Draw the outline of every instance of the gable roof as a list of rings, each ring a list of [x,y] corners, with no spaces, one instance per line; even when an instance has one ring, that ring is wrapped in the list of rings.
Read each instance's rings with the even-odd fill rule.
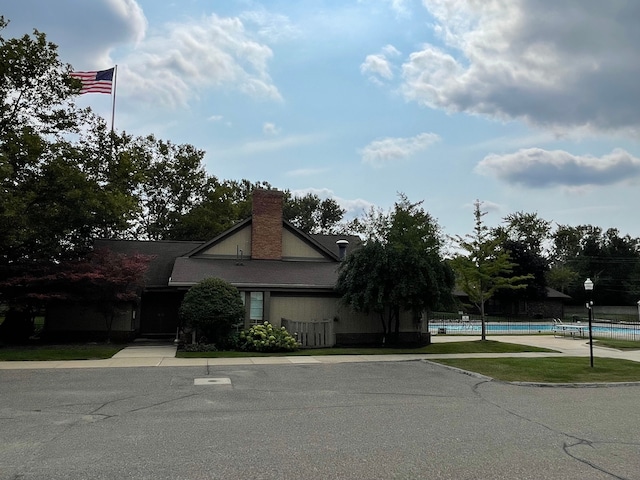
[[[205,242],[201,242],[191,250],[182,255],[187,256],[195,256],[208,249],[212,246],[227,238],[231,236],[235,233],[242,229],[246,226],[251,224],[251,216],[241,221],[236,224],[210,240]]]
[[[335,252],[337,247],[337,242],[340,240],[347,240],[349,243],[347,250],[347,254],[356,251],[364,244],[360,237],[353,235],[322,234],[310,234],[308,236],[326,249]]]
[[[215,277],[220,278],[240,288],[298,289],[303,290],[315,289],[326,290],[332,290],[338,278],[338,271],[341,264],[337,262],[294,262],[271,260],[246,260],[241,262],[231,259],[216,259],[201,257],[181,257],[176,259],[169,283],[170,286],[191,286],[208,277]]]
[[[203,243],[194,241],[152,241],[96,239],[94,242],[94,248],[107,248],[114,252],[128,255],[137,254],[147,255],[152,257],[147,271],[145,274],[145,283],[146,287],[166,287],[176,258],[184,255]]]
[[[107,247],[115,252],[129,254],[139,253],[153,257],[145,277],[147,288],[191,286],[208,277],[215,277],[223,279],[240,288],[260,288],[298,290],[333,290],[337,280],[341,263],[337,240],[345,240],[349,242],[347,252],[351,253],[362,245],[361,238],[351,235],[340,235],[306,234],[284,219],[281,226],[327,261],[320,261],[316,258],[303,258],[276,260],[259,260],[230,258],[221,256],[202,255],[213,246],[224,241],[252,224],[252,217],[248,217],[209,241],[148,241],[126,240],[96,240],[94,244],[96,248]]]
[[[359,248],[362,244],[360,237],[352,235],[344,235],[308,234],[296,227],[289,221],[283,219],[283,227],[290,231],[305,243],[327,258],[334,261],[340,261],[339,252],[336,243],[339,240],[347,240],[349,243],[348,251],[350,252]],[[230,237],[252,223],[252,217],[249,217],[210,240],[205,242],[200,242],[190,251],[183,255],[190,257],[196,256],[209,249],[213,246]]]
[[[287,230],[300,240],[329,261],[320,262],[316,259],[289,261],[285,259],[279,260],[268,260],[219,258],[201,255],[218,243],[228,238],[251,224],[253,217],[249,217],[210,241],[197,246],[186,254],[176,259],[169,281],[169,286],[191,286],[209,277],[220,278],[240,288],[258,288],[298,290],[333,290],[338,277],[340,262],[338,247],[335,242],[339,239],[348,239],[355,244],[358,237],[331,235],[308,235],[285,220],[282,221],[282,228]]]

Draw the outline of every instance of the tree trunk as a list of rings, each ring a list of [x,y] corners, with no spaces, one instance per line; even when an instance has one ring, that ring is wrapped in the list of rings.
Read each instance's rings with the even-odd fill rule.
[[[382,324],[383,332],[382,344],[384,347],[386,340],[386,339],[388,332],[386,320],[385,318],[386,316],[384,311],[383,311],[378,315],[380,315],[380,319]]]
[[[400,308],[401,307],[397,306],[393,308],[394,318],[395,316],[394,337],[394,344],[398,345],[399,341],[399,337],[400,317]]]
[[[105,315],[105,321],[106,325],[107,333],[106,343],[109,344],[111,343],[111,332],[115,314],[114,313],[110,313],[110,314]]]

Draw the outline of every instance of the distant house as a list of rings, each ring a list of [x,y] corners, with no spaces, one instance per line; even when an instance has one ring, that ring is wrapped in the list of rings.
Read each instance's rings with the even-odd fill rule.
[[[525,299],[505,301],[495,297],[488,300],[485,305],[485,312],[489,315],[493,315],[511,317],[516,317],[520,316],[533,318],[537,317],[542,318],[563,318],[565,304],[572,299],[571,297],[554,289],[546,287],[546,298],[535,300],[527,300]],[[460,290],[456,289],[453,295],[458,298],[462,304],[471,306],[468,296]]]
[[[175,336],[179,325],[178,312],[184,294],[191,286],[208,277],[220,278],[237,287],[246,308],[244,327],[266,321],[278,326],[283,325],[305,345],[314,346],[342,344],[377,343],[382,341],[380,320],[377,314],[367,315],[356,313],[342,303],[334,288],[342,260],[362,244],[356,236],[308,235],[283,219],[283,193],[275,190],[256,190],[253,194],[253,209],[250,217],[209,241],[199,242],[96,240],[95,246],[108,248],[119,253],[138,253],[153,256],[139,304],[136,308],[125,309],[113,327],[115,336],[130,338],[140,336]],[[87,332],[99,332],[101,323],[96,319],[80,321],[72,316],[59,314],[56,318],[47,318],[48,330],[52,333],[81,329]],[[401,316],[401,337],[414,340],[420,338],[420,327],[408,312]]]

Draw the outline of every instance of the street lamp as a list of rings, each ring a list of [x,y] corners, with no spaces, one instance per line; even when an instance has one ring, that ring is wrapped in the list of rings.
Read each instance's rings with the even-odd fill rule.
[[[592,292],[594,284],[589,277],[584,283],[584,288],[587,293],[588,297],[588,302],[586,303],[586,307],[588,310],[588,320],[589,338],[590,360],[590,365],[592,369],[594,365],[593,362],[593,354],[592,331],[592,308],[593,304],[592,297]]]

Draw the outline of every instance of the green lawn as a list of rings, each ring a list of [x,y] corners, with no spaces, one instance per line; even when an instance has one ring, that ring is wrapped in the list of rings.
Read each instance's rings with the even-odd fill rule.
[[[0,361],[35,361],[58,360],[78,360],[101,359],[110,358],[124,347],[120,346],[99,344],[84,345],[61,345],[31,346],[18,346],[4,347],[0,348]]]
[[[620,350],[640,350],[640,341],[623,340],[611,339],[598,339],[594,340],[594,344],[604,347],[612,348]]]
[[[482,374],[499,380],[508,381],[555,383],[589,383],[612,382],[631,382],[640,381],[640,363],[631,361],[605,358],[594,358],[594,367],[590,368],[589,357],[555,357],[553,358],[508,358],[486,359],[439,359],[433,361],[435,362]]]
[[[553,352],[551,350],[530,346],[493,341],[479,341],[437,343],[419,348],[342,348],[304,349],[293,352],[273,353],[240,352],[232,351],[208,352],[188,352],[178,351],[177,357],[182,358],[230,358],[264,356],[310,356],[333,355],[375,355],[398,354],[437,354],[460,353],[503,353],[526,352]]]

